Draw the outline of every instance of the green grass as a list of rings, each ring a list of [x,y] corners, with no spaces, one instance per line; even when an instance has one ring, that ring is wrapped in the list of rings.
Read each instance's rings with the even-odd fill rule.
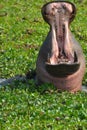
[[[26,88],[25,85],[20,83],[16,88],[12,90],[11,88],[2,88],[0,91],[1,91],[0,98],[1,99],[0,106],[0,116],[1,130],[46,130],[77,130],[81,129],[82,130],[86,130],[87,128],[87,94],[85,93],[78,93],[74,96],[73,94],[69,94],[68,92],[59,93],[53,89],[52,84],[49,88],[46,84],[44,88],[44,86],[40,86],[42,87],[37,89],[32,85],[29,89],[28,85]]]
[[[67,92],[58,93],[56,89],[50,84],[45,84],[36,89],[36,87],[33,80],[29,80],[28,83],[24,82],[16,82],[11,85],[4,87],[0,88],[0,130],[87,130],[87,94],[83,92],[79,92],[73,95]],[[44,21],[41,15],[41,8],[45,2],[50,0],[36,0],[38,1],[32,0],[6,0],[2,0],[0,4],[0,77],[4,78],[8,78],[20,74],[24,75],[28,70],[34,70],[36,66],[36,61],[39,49],[45,38],[49,29],[49,27]],[[71,26],[71,29],[74,34],[76,38],[80,43],[83,49],[85,56],[87,62],[87,30],[86,26],[87,22],[87,4],[86,0],[81,3],[78,1],[70,0],[75,3],[77,8],[77,13],[76,17]],[[87,68],[86,73],[83,80],[83,84],[87,86]]]

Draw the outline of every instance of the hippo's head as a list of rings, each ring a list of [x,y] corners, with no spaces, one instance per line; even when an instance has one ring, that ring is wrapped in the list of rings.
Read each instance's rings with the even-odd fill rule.
[[[42,14],[44,19],[50,26],[51,41],[50,46],[51,44],[50,50],[51,48],[50,54],[48,51],[48,57],[46,63],[46,69],[49,74],[55,77],[65,77],[74,73],[79,69],[80,65],[76,51],[75,51],[73,42],[71,33],[69,28],[70,24],[73,20],[75,16],[76,12],[76,9],[74,5],[70,2],[59,1],[56,1],[45,4],[42,8]]]

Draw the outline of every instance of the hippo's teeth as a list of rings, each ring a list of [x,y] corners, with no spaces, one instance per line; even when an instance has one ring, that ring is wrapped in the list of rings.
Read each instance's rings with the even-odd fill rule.
[[[49,64],[50,62],[50,54],[48,52],[47,61]]]

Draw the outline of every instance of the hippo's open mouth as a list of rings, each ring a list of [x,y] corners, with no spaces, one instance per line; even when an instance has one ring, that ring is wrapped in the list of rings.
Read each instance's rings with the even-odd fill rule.
[[[46,64],[46,68],[48,72],[49,73],[53,76],[55,76],[64,77],[72,74],[76,72],[79,68],[80,64],[78,62],[78,58],[75,51],[73,49],[73,44],[71,38],[71,36],[69,28],[70,23],[73,19],[75,14],[75,6],[69,2],[65,2],[61,1],[59,2],[52,2],[45,5],[42,9],[42,13],[45,20],[50,26],[50,28],[51,32],[50,32],[52,37],[51,42],[51,50],[52,51],[48,52],[48,56]]]

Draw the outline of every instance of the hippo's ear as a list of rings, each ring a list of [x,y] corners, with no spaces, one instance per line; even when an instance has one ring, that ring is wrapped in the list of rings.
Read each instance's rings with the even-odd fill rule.
[[[47,6],[50,2],[46,4],[42,7],[41,12],[44,20],[49,24],[49,20],[47,16],[48,15],[47,12]]]
[[[70,2],[68,3],[71,3],[72,7],[72,12],[70,18],[70,22],[72,22],[75,17],[76,13],[76,8],[74,4]]]
[[[42,15],[44,20],[47,22],[48,22],[46,17],[47,13],[46,15],[46,9],[45,5],[44,5],[41,10]]]

